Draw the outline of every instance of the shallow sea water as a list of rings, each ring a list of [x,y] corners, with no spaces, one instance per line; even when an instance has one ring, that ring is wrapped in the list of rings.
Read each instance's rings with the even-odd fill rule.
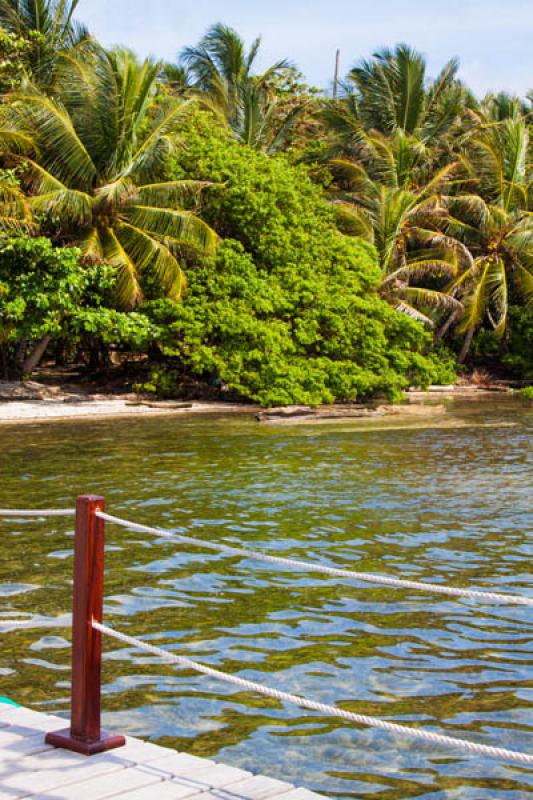
[[[532,595],[532,455],[533,409],[515,401],[452,404],[443,418],[305,426],[260,425],[249,417],[161,418],[16,426],[0,429],[0,507],[69,507],[77,493],[105,494],[110,513],[206,539],[240,543],[278,554],[425,581]],[[301,573],[168,542],[108,525],[105,622],[122,630],[235,674],[341,707],[478,741],[533,753],[533,665],[531,608],[479,603]],[[104,683],[105,727],[293,782],[337,798],[460,800],[516,800],[533,794],[533,769],[413,742],[279,704],[177,668],[111,640],[105,641]],[[39,627],[0,634],[0,692],[39,710],[68,715],[70,657],[66,619],[70,604],[73,532],[70,519],[0,519],[0,610],[2,615],[33,614],[37,620],[63,615],[57,628]]]

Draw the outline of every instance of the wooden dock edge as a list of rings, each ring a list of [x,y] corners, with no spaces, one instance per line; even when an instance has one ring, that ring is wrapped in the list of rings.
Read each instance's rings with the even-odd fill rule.
[[[277,779],[271,778],[143,741],[134,737],[126,737],[126,744],[119,749],[101,753],[90,758],[75,752],[58,749],[45,742],[45,734],[65,725],[65,719],[20,707],[0,705],[0,800],[17,800],[22,797],[37,800],[104,800],[111,797],[121,800],[231,800],[326,800],[323,796]]]

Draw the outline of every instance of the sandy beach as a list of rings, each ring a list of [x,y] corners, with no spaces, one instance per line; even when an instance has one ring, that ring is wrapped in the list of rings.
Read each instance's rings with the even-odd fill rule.
[[[225,403],[193,402],[187,407],[177,408],[175,403],[161,402],[154,406],[134,403],[117,397],[115,398],[81,401],[73,403],[53,400],[17,401],[0,401],[0,425],[65,421],[74,419],[85,420],[146,416],[158,416],[167,415],[183,416],[193,414],[248,414],[257,413],[257,406]]]
[[[388,416],[435,416],[445,413],[444,401],[456,398],[476,400],[481,396],[502,394],[501,392],[456,386],[430,387],[429,391],[411,391],[406,393],[406,403],[398,405],[385,404],[374,407],[355,404],[316,407],[294,406],[276,409],[261,409],[257,404],[216,401],[194,401],[160,400],[128,394],[91,393],[33,382],[19,383],[0,382],[0,425],[69,420],[91,420],[128,417],[239,414],[256,415],[261,422],[273,422],[277,424],[309,424],[315,422],[333,422],[348,418],[370,418]]]

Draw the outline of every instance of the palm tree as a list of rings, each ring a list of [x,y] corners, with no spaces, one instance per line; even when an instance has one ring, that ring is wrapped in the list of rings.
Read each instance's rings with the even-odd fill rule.
[[[334,203],[340,227],[344,232],[362,237],[373,243],[377,250],[383,274],[381,293],[396,308],[433,327],[435,317],[452,315],[454,320],[462,312],[461,304],[452,293],[444,291],[445,285],[471,263],[470,254],[464,246],[443,231],[443,222],[446,212],[442,203],[442,191],[450,189],[459,165],[455,161],[429,175],[424,144],[398,130],[392,137],[360,134],[356,150],[358,160],[334,159],[331,164],[341,190],[334,192]]]
[[[346,82],[349,96],[351,88],[354,96],[351,101],[361,122],[367,130],[372,129],[388,134],[398,130],[414,135],[423,142],[433,141],[447,132],[459,117],[466,98],[465,90],[457,79],[458,61],[454,58],[445,65],[435,80],[427,80],[425,59],[421,54],[404,44],[399,44],[393,50],[385,49],[375,53],[370,60],[363,60],[349,72]]]
[[[208,30],[197,46],[184,48],[180,58],[181,63],[193,77],[193,86],[209,97],[212,105],[219,107],[230,125],[239,114],[241,90],[254,77],[253,68],[260,49],[261,37],[256,37],[247,53],[244,42],[235,30],[218,22]],[[289,62],[284,59],[277,62],[259,76],[263,84],[290,66]]]
[[[25,171],[25,181],[34,213],[47,219],[56,241],[79,246],[86,259],[108,262],[117,268],[117,299],[121,306],[131,307],[142,299],[141,276],[147,269],[170,297],[178,298],[184,287],[184,277],[180,262],[189,247],[212,250],[217,242],[216,234],[190,210],[191,202],[205,184],[184,180],[169,180],[166,172],[168,159],[178,146],[179,128],[191,104],[169,96],[156,107],[154,99],[160,65],[149,60],[140,63],[126,50],[105,51],[99,50],[91,61],[82,63],[72,59],[58,81],[62,93],[55,99],[29,84],[12,96],[4,114],[15,136],[26,136],[33,144],[33,153],[17,152],[5,145],[15,163]]]
[[[66,53],[89,41],[89,35],[87,29],[74,20],[74,16],[79,0],[0,0],[0,25],[9,31],[33,43],[28,59],[33,80],[41,86],[50,86],[56,71],[58,60]]]
[[[253,78],[239,87],[239,108],[231,126],[234,136],[237,140],[254,148],[268,153],[272,153],[284,148],[297,120],[303,113],[306,106],[305,102],[298,103],[288,110],[282,99],[274,94],[261,78]]]
[[[454,280],[449,288],[450,293],[461,298],[466,309],[458,330],[466,335],[459,359],[465,360],[475,331],[486,319],[498,336],[502,336],[506,329],[510,290],[531,307],[533,303],[533,177],[528,123],[516,107],[511,116],[504,117],[503,121],[482,123],[467,142],[464,163],[467,170],[467,178],[477,193],[463,194],[446,199],[446,232],[462,242],[472,254],[472,264]]]
[[[204,106],[212,112],[232,130],[236,139],[257,149],[272,153],[283,145],[290,130],[306,105],[303,101],[287,111],[275,90],[275,83],[284,72],[290,69],[290,63],[285,59],[278,61],[261,74],[256,74],[252,71],[260,49],[261,37],[256,38],[247,53],[244,42],[235,30],[219,23],[209,29],[197,46],[185,48],[181,54],[181,65],[191,79],[192,87],[199,95]]]

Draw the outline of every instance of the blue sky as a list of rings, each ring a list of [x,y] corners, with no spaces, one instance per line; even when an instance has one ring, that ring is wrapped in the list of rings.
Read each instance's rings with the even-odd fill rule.
[[[196,43],[210,24],[220,21],[235,27],[248,42],[259,32],[263,35],[262,62],[265,66],[279,58],[289,56],[315,85],[326,87],[331,81],[336,47],[341,49],[342,72],[346,71],[356,60],[369,55],[378,48],[404,41],[427,54],[430,74],[434,76],[451,56],[457,55],[461,62],[461,76],[478,94],[490,90],[508,89],[523,94],[533,86],[533,0],[447,0],[441,3],[416,0],[284,0],[228,0],[224,3],[210,0],[81,0],[77,15],[105,45],[120,43],[130,46],[142,55],[153,55],[173,60],[184,45]]]

